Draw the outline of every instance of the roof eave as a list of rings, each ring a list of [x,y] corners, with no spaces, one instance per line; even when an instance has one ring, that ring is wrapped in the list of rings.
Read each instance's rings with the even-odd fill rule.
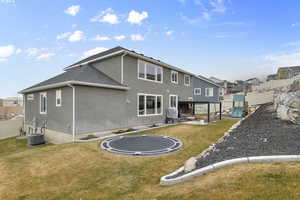
[[[27,89],[20,91],[17,93],[23,94],[27,93],[40,91],[50,89],[62,87],[70,85],[79,85],[93,87],[105,88],[121,90],[128,90],[131,88],[124,86],[118,86],[106,84],[101,84],[85,82],[77,81],[64,81],[66,82],[57,83],[44,86],[36,87],[35,88]]]
[[[124,49],[122,49],[122,50],[99,57],[89,61],[87,61],[83,63],[75,65],[72,65],[63,69],[66,70],[64,71],[74,68],[97,61],[107,58],[115,56],[123,53],[127,53],[127,54],[137,58],[140,58],[147,61],[163,66],[169,68],[169,69],[178,71],[195,77],[202,80],[210,83],[215,85],[215,86],[219,87],[221,86],[209,80],[202,78],[197,75],[190,72],[188,72],[179,68],[157,60],[152,58],[149,58],[143,55],[137,54],[139,53],[134,52]]]

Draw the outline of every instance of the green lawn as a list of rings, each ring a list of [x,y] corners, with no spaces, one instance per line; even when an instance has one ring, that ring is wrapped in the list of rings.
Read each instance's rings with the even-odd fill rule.
[[[198,154],[223,135],[226,130],[237,120],[233,119],[225,119],[217,123],[206,126],[180,125],[167,127],[141,133],[142,134],[149,133],[170,136],[181,140],[185,145],[180,151],[165,155],[152,157],[137,157],[117,155],[99,149],[99,142],[81,143],[57,145],[47,145],[31,148],[27,147],[26,143],[12,138],[0,141],[0,199],[83,199],[110,199],[114,200],[123,199],[155,199],[159,200],[180,199],[297,199],[300,194],[300,164],[296,163],[282,164],[271,164],[239,165],[217,171],[184,183],[172,186],[159,186],[160,177],[173,171],[181,166],[189,158]]]

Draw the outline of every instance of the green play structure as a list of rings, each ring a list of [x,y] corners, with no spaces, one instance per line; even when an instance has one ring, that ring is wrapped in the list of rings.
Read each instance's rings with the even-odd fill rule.
[[[247,108],[248,106],[246,101],[245,100],[245,95],[243,94],[235,94],[233,97],[233,102],[232,113],[231,117],[234,118],[239,118],[244,117],[247,113]]]

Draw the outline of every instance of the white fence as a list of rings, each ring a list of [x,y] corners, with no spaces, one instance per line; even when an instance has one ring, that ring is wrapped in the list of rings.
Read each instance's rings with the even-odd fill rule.
[[[0,121],[0,139],[4,139],[5,138],[17,136],[19,133],[19,129],[22,125],[23,118],[19,118],[17,119],[6,120]]]

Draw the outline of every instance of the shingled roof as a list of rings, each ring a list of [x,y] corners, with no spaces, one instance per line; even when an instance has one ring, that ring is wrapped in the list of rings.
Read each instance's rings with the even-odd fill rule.
[[[81,85],[100,86],[112,88],[126,89],[128,87],[111,78],[100,71],[96,69],[90,64],[86,65],[84,65],[80,67],[69,69],[71,70],[65,71],[65,72],[47,80],[39,83],[23,90],[22,89],[21,93],[24,93],[38,90],[47,87],[47,88],[51,86],[56,87],[60,87],[63,85],[74,84]]]

